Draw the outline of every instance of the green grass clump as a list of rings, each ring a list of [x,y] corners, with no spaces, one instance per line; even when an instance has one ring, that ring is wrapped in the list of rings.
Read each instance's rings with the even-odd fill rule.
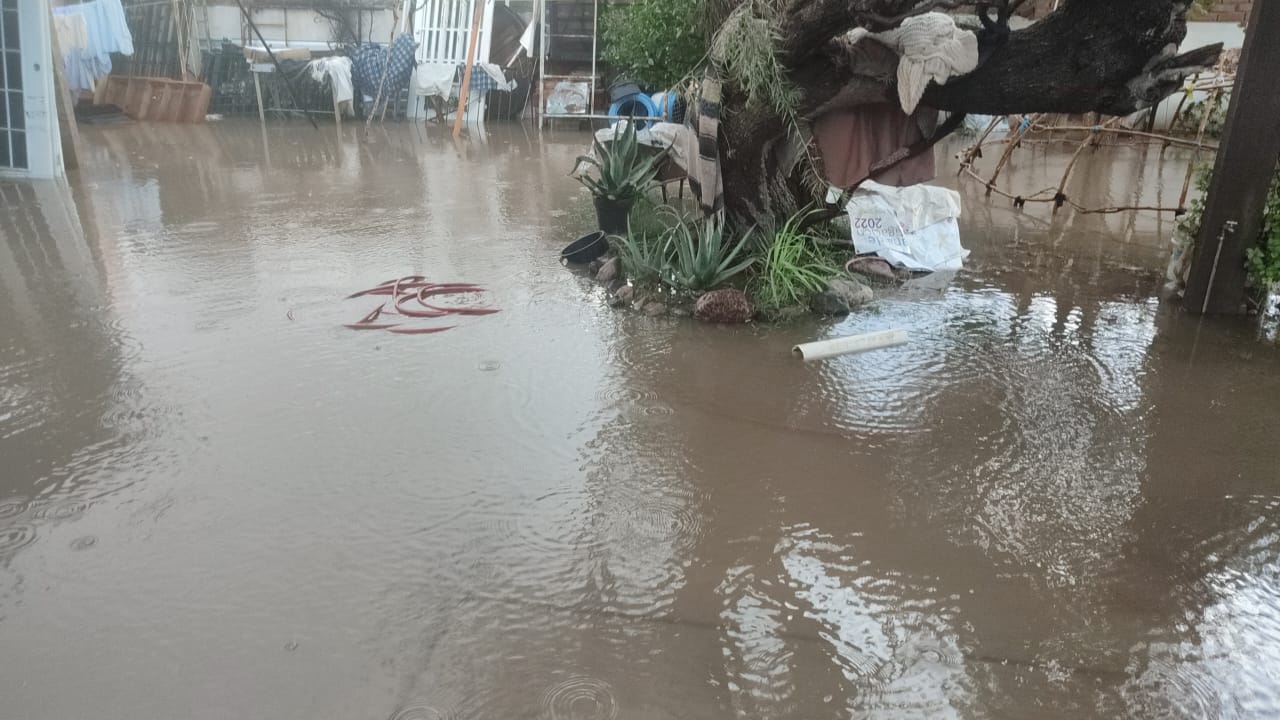
[[[771,235],[766,234],[761,267],[753,287],[753,297],[758,307],[767,312],[773,312],[786,308],[807,304],[812,296],[824,290],[828,281],[842,271],[817,241],[811,231],[802,229],[805,221],[816,209],[794,214]]]

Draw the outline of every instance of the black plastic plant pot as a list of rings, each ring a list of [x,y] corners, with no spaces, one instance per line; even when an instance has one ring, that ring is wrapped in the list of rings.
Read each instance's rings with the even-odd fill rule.
[[[562,261],[573,264],[587,264],[605,254],[609,246],[606,233],[602,231],[597,231],[579,238],[566,247],[561,254]]]
[[[594,201],[599,229],[610,235],[623,235],[627,233],[628,217],[630,204],[624,203],[604,197],[596,196]]]

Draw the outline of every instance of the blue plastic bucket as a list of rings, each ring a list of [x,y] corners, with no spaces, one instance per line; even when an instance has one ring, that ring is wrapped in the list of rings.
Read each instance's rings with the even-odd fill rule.
[[[643,94],[639,93],[620,99],[612,104],[608,112],[611,119],[609,124],[615,124],[619,119],[638,118],[648,118],[661,117],[658,109],[652,99]],[[655,121],[637,119],[634,124],[637,131],[645,129]]]

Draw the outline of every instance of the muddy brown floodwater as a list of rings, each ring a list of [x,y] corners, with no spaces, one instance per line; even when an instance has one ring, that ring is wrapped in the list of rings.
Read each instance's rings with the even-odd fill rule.
[[[494,128],[487,144],[456,149],[443,132],[388,125],[362,144],[294,122],[261,131],[252,123],[85,128],[88,160],[77,186],[0,183],[0,719],[296,718],[350,720],[565,718],[1264,718],[1280,716],[1280,355],[1244,321],[1196,321],[1157,302],[1170,221],[1124,215],[1051,218],[1044,207],[1018,214],[965,184],[967,269],[947,283],[918,283],[843,321],[726,328],[610,310],[598,286],[559,267],[556,252],[589,223],[590,201],[565,174],[586,135]],[[409,273],[485,285],[502,312],[429,337],[353,332],[341,327],[372,307],[345,294]],[[1124,149],[1086,158],[1071,186],[1080,198],[1176,202],[1185,161]],[[793,342],[893,327],[909,329],[911,344],[807,366],[788,355]],[[1054,185],[1072,149],[1028,149],[1002,182],[1030,189]]]

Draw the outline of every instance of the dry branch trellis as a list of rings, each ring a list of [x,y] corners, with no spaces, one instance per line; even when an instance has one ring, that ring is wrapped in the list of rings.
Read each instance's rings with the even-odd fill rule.
[[[996,195],[1009,199],[1019,210],[1029,204],[1052,204],[1055,213],[1064,206],[1082,214],[1108,214],[1145,211],[1181,215],[1187,212],[1187,201],[1197,162],[1205,151],[1217,152],[1218,144],[1206,141],[1209,120],[1232,85],[1232,76],[1217,72],[1207,87],[1196,86],[1199,76],[1192,77],[1188,90],[1175,110],[1170,131],[1162,133],[1138,130],[1120,125],[1125,118],[1115,117],[1101,123],[1087,125],[1068,117],[1049,118],[1045,113],[1020,118],[994,117],[979,135],[976,141],[959,153],[960,167],[958,174],[983,184],[988,196]],[[1103,147],[1104,136],[1111,136],[1117,144],[1158,143],[1162,146],[1160,162],[1164,161],[1163,151],[1172,146],[1194,149],[1195,157],[1188,165],[1177,206],[1138,204],[1090,207],[1077,203],[1066,192],[1072,173],[1085,150]],[[1078,144],[1057,186],[1028,192],[1011,192],[997,187],[997,181],[1017,150],[1024,144],[1036,143],[1069,142]],[[1174,129],[1192,91],[1208,91],[1203,114],[1194,137],[1190,138],[1176,134]],[[983,156],[983,147],[1004,145],[1004,150],[991,174],[985,178],[975,170],[975,161]],[[1002,122],[1009,122],[1010,128],[1005,137],[990,138]],[[1084,137],[1072,136],[1082,132]]]

